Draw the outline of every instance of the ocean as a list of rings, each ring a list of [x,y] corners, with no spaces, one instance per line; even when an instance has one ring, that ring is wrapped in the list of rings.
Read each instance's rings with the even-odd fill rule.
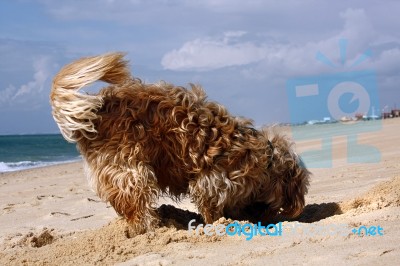
[[[62,136],[61,134],[50,134],[44,135],[8,135],[0,136],[0,172],[7,172],[20,170],[69,162],[78,161],[82,159],[81,158],[76,148],[75,144],[68,143]]]

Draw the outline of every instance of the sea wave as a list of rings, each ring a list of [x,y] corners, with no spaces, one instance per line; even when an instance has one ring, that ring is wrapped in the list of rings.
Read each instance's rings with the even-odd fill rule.
[[[52,161],[48,162],[42,161],[30,161],[10,162],[0,162],[0,173],[5,172],[10,172],[28,169],[40,167],[42,167],[54,165],[79,161],[81,160],[80,156],[79,158],[62,161]]]

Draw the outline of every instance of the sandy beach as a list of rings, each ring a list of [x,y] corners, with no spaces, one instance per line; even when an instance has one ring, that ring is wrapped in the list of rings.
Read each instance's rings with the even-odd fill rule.
[[[0,174],[0,265],[199,265],[304,265],[395,265],[400,257],[400,118],[382,120],[382,130],[358,134],[359,141],[376,147],[382,154],[381,162],[352,164],[346,162],[347,140],[345,136],[333,138],[333,168],[311,168],[312,178],[303,214],[294,221],[281,221],[284,228],[281,236],[255,236],[248,242],[244,236],[209,236],[187,231],[187,224],[192,219],[199,219],[197,211],[187,198],[178,203],[160,197],[160,212],[164,225],[154,231],[139,235],[132,234],[124,220],[118,217],[111,206],[101,201],[89,187],[80,162]],[[325,228],[344,224],[348,229],[345,234],[332,234],[328,232],[306,233],[309,228]],[[300,152],[320,144],[316,141],[296,142],[296,148]],[[351,233],[350,228],[358,229],[363,226],[371,231],[367,234]],[[216,224],[227,224],[232,221],[221,218]],[[289,228],[297,228],[295,234]]]

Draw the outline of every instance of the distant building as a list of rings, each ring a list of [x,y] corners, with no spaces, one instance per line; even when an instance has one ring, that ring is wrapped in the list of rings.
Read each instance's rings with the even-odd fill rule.
[[[383,112],[382,114],[382,118],[385,119],[393,117],[391,113],[389,112]]]

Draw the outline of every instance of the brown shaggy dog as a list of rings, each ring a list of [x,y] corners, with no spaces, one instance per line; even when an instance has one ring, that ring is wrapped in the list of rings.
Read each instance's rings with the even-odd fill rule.
[[[88,178],[100,198],[111,203],[115,210],[139,230],[150,230],[158,223],[156,204],[159,193],[165,193],[176,199],[189,193],[206,223],[211,223],[222,216],[241,217],[250,210],[257,211],[263,221],[278,215],[294,217],[300,214],[304,207],[310,173],[306,169],[286,138],[263,130],[255,130],[251,121],[231,116],[222,105],[208,100],[201,87],[194,85],[189,89],[162,82],[154,84],[145,84],[138,79],[131,77],[128,66],[121,53],[111,53],[94,57],[83,58],[64,67],[54,78],[51,95],[53,115],[64,137],[71,142],[76,142],[84,160]],[[99,79],[111,84],[96,95],[82,94],[77,90]]]

